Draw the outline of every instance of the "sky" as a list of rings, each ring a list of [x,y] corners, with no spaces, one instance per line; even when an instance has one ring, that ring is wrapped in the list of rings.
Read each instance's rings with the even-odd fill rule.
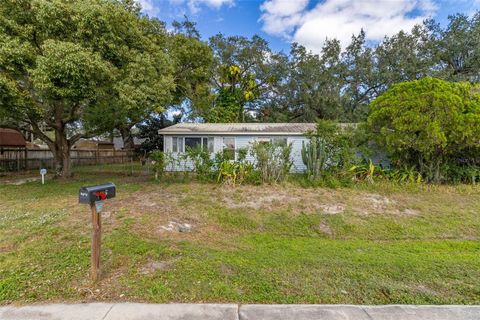
[[[353,34],[358,34],[363,27],[368,41],[374,43],[401,30],[407,31],[425,19],[433,18],[444,26],[448,21],[448,16],[457,13],[472,15],[480,8],[480,0],[337,0],[137,0],[141,5],[145,14],[156,17],[166,22],[168,27],[174,20],[183,21],[185,16],[197,23],[197,27],[204,39],[219,33],[227,35],[240,35],[248,37],[257,34],[267,40],[273,50],[288,53],[291,42],[296,42],[317,53],[320,51],[325,40],[335,38],[339,40],[344,48],[348,44]]]

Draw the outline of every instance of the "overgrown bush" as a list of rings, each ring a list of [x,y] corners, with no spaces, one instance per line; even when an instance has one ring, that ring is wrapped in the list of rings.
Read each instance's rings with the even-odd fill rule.
[[[327,120],[320,120],[317,125],[316,131],[308,135],[308,144],[302,143],[302,159],[307,168],[306,171],[307,177],[312,180],[318,179],[328,169],[331,171],[340,173],[348,169],[354,161],[355,157],[355,148],[352,136],[353,127],[342,126],[336,122]]]
[[[371,159],[359,164],[353,165],[348,171],[352,178],[352,180],[357,182],[361,181],[365,181],[369,183],[373,183],[378,180],[390,180],[399,183],[419,183],[423,182],[423,178],[420,172],[419,172],[413,167],[409,167],[405,166],[401,168],[393,169],[384,169],[381,165],[373,163]]]
[[[250,152],[255,159],[255,167],[259,172],[262,183],[276,183],[286,179],[293,165],[291,157],[292,144],[284,143],[279,141],[265,142],[255,141],[252,145]]]
[[[200,146],[193,148],[188,148],[187,146],[186,154],[188,158],[191,162],[193,166],[193,171],[197,176],[201,180],[207,180],[212,177],[213,170],[213,162],[208,151],[204,149]]]
[[[230,160],[230,155],[224,152],[220,152],[215,155],[215,166],[217,170],[217,182],[231,185],[235,185],[245,183],[253,183],[257,182],[257,175],[255,171],[252,163],[246,160],[248,149],[244,148],[239,150],[238,151],[237,161]]]
[[[153,165],[155,176],[155,180],[158,180],[159,177],[163,176],[164,171],[166,166],[165,155],[162,151],[158,150],[155,150],[150,153],[150,158],[152,162],[152,167]]]
[[[372,102],[367,123],[368,128],[374,141],[386,150],[396,168],[413,167],[429,182],[476,180],[477,173],[480,167],[480,97],[479,88],[467,83],[450,83],[436,78],[424,78],[424,79],[396,84]]]
[[[370,160],[366,163],[354,165],[347,171],[352,174],[352,179],[355,181],[366,181],[370,183],[374,183],[375,177],[376,176],[383,176],[384,172]]]

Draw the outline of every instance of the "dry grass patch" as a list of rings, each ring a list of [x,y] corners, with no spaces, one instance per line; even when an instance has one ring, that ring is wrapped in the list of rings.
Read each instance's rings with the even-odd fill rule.
[[[480,303],[480,264],[478,240],[480,236],[480,188],[473,186],[437,186],[359,185],[352,188],[329,189],[321,188],[303,188],[294,184],[228,187],[205,183],[168,181],[156,183],[145,177],[92,175],[81,176],[70,182],[49,181],[44,187],[33,182],[17,186],[0,186],[0,192],[4,197],[0,203],[0,303],[66,301],[228,302],[288,303]],[[118,187],[117,198],[107,201],[103,212],[102,280],[94,284],[89,281],[90,217],[88,206],[78,204],[78,187],[112,180]],[[191,224],[189,232],[164,229],[172,222]]]

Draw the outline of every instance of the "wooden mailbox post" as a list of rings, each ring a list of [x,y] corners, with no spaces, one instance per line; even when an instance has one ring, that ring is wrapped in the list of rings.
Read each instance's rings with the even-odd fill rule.
[[[112,182],[100,185],[80,188],[79,195],[79,203],[89,204],[91,209],[91,216],[93,232],[92,232],[91,255],[91,279],[96,282],[99,279],[100,269],[101,238],[101,212],[103,205],[103,201],[107,199],[114,198],[116,194],[116,187]]]

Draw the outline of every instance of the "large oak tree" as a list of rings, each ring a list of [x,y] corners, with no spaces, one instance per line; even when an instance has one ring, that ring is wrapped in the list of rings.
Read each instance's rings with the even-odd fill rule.
[[[168,36],[163,24],[156,20],[140,15],[138,7],[131,1],[97,0],[5,0],[0,7],[0,117],[9,124],[32,132],[46,143],[54,155],[57,175],[67,177],[71,174],[70,147],[81,138],[92,136],[108,129],[113,124],[130,125],[130,121],[152,111],[160,111],[169,99],[174,86],[171,64],[166,45]],[[42,128],[53,130],[54,136],[47,135]]]

